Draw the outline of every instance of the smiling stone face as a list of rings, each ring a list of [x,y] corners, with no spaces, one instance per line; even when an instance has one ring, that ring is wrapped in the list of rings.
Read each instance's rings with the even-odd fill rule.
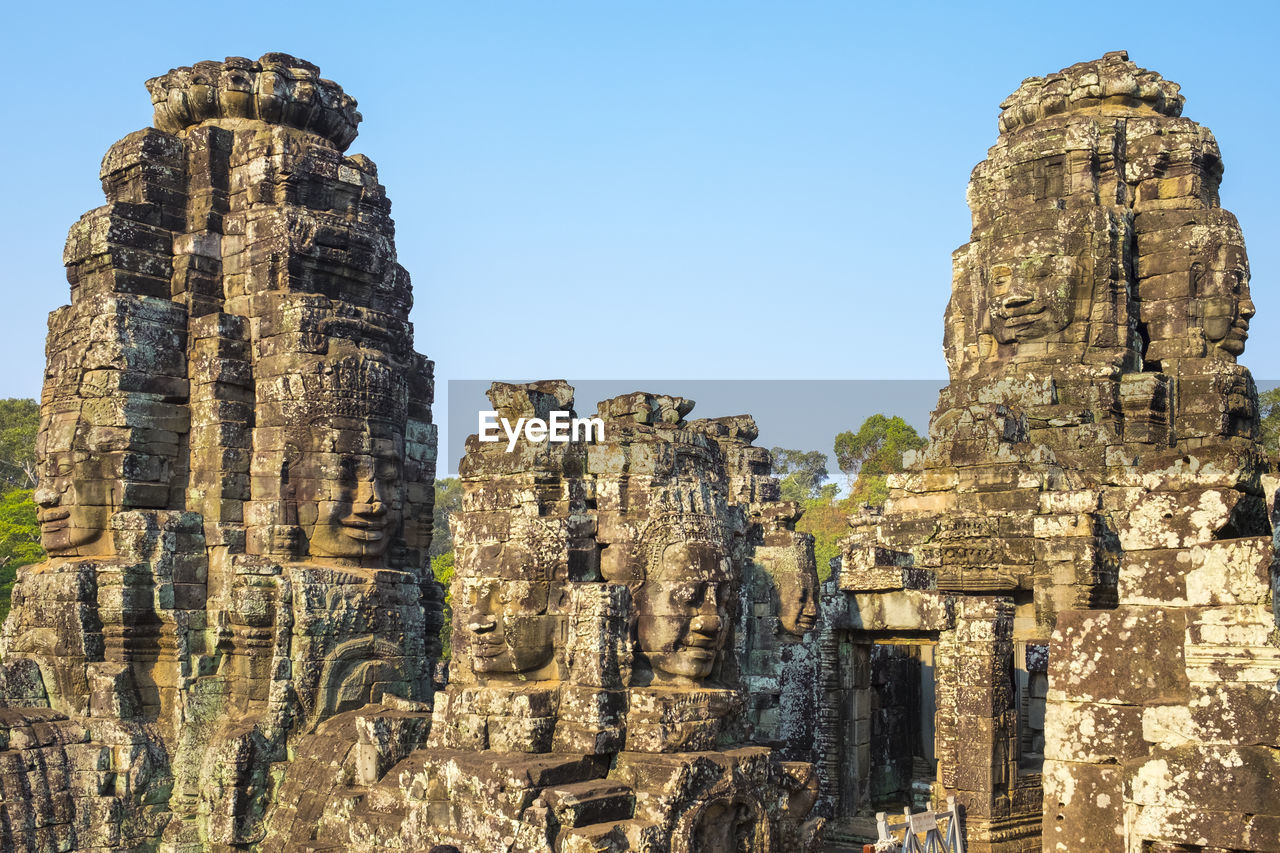
[[[1256,312],[1249,290],[1250,268],[1240,229],[1233,219],[1221,223],[1191,266],[1190,282],[1193,299],[1193,322],[1203,329],[1207,341],[1230,356],[1239,356],[1244,351],[1249,329],[1249,322]]]
[[[1012,256],[1007,246],[997,250],[996,258],[987,269],[987,305],[992,334],[1002,344],[1030,341],[1047,337],[1066,328],[1074,317],[1080,281],[1079,264],[1075,258],[1053,254],[1034,255],[1020,258]]]
[[[658,564],[646,579],[637,596],[637,633],[640,649],[647,657],[656,679],[684,683],[699,682],[711,675],[727,634],[726,600],[729,577],[728,561],[719,550],[705,543],[674,543],[665,549]]]
[[[111,513],[119,509],[117,482],[109,470],[120,454],[109,452],[107,448],[86,446],[87,427],[76,416],[67,418],[54,416],[45,420],[39,442],[43,457],[39,469],[39,483],[33,495],[41,531],[41,545],[52,556],[105,556],[112,552],[112,539],[106,532]]]
[[[112,510],[107,495],[93,493],[104,491],[94,488],[97,482],[79,479],[89,462],[88,454],[64,451],[51,453],[45,459],[39,485],[33,496],[38,508],[37,515],[41,530],[41,545],[49,554],[57,556],[100,556],[110,552],[109,537],[103,536]]]
[[[1149,343],[1143,357],[1160,366],[1174,359],[1203,358],[1230,363],[1243,353],[1256,309],[1250,294],[1250,265],[1239,223],[1231,213],[1220,208],[1147,214],[1138,218],[1137,268],[1139,272],[1139,313]]]
[[[817,623],[819,591],[817,573],[811,565],[801,565],[794,571],[782,573],[778,576],[779,598],[779,616],[782,629],[788,633],[795,635],[802,635],[813,629]]]
[[[400,516],[397,491],[400,483],[400,460],[390,439],[368,440],[364,452],[344,454],[339,459],[335,479],[321,481],[315,503],[316,519],[307,532],[312,556],[362,559],[378,557],[386,551],[388,541],[398,527]]]
[[[466,624],[472,652],[472,669],[479,674],[494,675],[531,673],[549,664],[554,654],[556,616],[548,613],[549,597],[549,584],[542,582],[480,578],[470,582],[466,588],[465,605],[467,609]]]

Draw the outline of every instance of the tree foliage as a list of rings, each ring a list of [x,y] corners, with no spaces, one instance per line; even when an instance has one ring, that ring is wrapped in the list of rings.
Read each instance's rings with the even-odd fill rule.
[[[39,422],[39,405],[35,400],[19,398],[0,399],[0,487],[5,491],[12,489],[32,489],[36,484],[35,457],[35,443]]]
[[[1267,453],[1273,456],[1280,455],[1280,387],[1259,393],[1259,411],[1261,430],[1261,441]]]
[[[848,517],[854,510],[847,501],[836,501],[833,487],[824,489],[822,495],[802,502],[804,513],[795,526],[798,531],[809,533],[814,536],[814,553],[819,580],[824,582],[831,577],[831,560],[840,555],[840,541],[849,534]]]
[[[775,447],[770,450],[773,460],[773,474],[780,479],[782,499],[801,502],[818,498],[822,492],[822,483],[829,478],[827,467],[827,456],[819,451],[802,451]]]
[[[453,542],[449,526],[449,519],[452,513],[461,508],[462,490],[461,479],[454,477],[448,477],[435,480],[435,500],[433,516],[433,534],[429,552],[433,574],[444,587],[443,623],[440,634],[442,645],[442,660],[447,661],[451,656],[452,612],[451,603],[451,585],[454,574],[454,561]]]
[[[846,431],[836,435],[834,449],[839,468],[848,479],[850,493],[848,499],[856,504],[882,505],[888,497],[886,478],[889,473],[900,473],[903,469],[902,456],[905,451],[922,449],[928,442],[900,417],[876,414],[867,418],[857,432]]]
[[[44,560],[45,554],[40,545],[40,530],[32,492],[36,484],[35,443],[39,422],[39,404],[33,399],[10,398],[0,400],[0,621],[9,613],[12,588],[18,568]]]
[[[433,529],[432,540],[428,555],[434,558],[452,550],[453,544],[448,522],[450,515],[461,507],[462,488],[460,479],[447,477],[435,480],[435,501],[433,515]]]
[[[31,489],[12,489],[0,496],[0,621],[8,614],[12,587],[19,567],[39,562],[44,559],[45,553],[40,545],[40,531]]]
[[[454,574],[454,554],[452,550],[432,558],[431,563],[432,572],[436,580],[445,586],[443,614],[444,619],[440,634],[442,645],[441,660],[448,660],[451,656],[452,611],[451,604],[451,585]]]

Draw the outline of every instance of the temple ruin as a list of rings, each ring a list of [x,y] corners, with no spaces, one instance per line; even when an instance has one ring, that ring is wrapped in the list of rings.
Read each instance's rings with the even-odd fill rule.
[[[519,452],[476,442],[463,465],[467,504],[453,520],[458,557],[451,684],[435,694],[443,593],[428,569],[437,434],[431,422],[432,363],[413,351],[409,275],[396,261],[390,205],[370,159],[344,155],[360,119],[355,102],[304,60],[274,54],[185,67],[148,82],[157,125],[114,144],[102,163],[105,204],[72,227],[65,255],[72,302],[51,315],[40,434],[39,515],[48,561],[23,569],[3,633],[0,848],[27,850],[415,850],[449,843],[468,853],[621,849],[654,851],[816,850],[822,826],[812,754],[816,656],[801,647],[818,614],[812,539],[794,531],[797,505],[781,501],[750,417],[686,422],[692,401],[641,393],[599,404],[612,437]],[[493,387],[493,404],[504,414],[573,409],[572,389],[560,382]]]
[[[784,500],[751,416],[692,419],[693,401],[644,390],[594,403],[604,434],[508,447],[470,437],[461,467],[463,507],[450,518],[456,557],[449,680],[435,681],[444,594],[428,567],[436,463],[432,363],[414,350],[409,274],[397,263],[389,201],[368,157],[345,154],[361,119],[354,100],[307,62],[282,54],[199,63],[148,81],[156,124],[113,145],[101,164],[106,203],[72,226],[64,252],[71,302],[50,315],[39,439],[39,517],[47,561],[21,569],[0,641],[0,849],[20,851],[431,851],[435,853],[800,853],[846,850],[874,838],[876,812],[959,804],[966,849],[974,853],[1280,851],[1280,571],[1273,566],[1274,472],[1260,445],[1256,388],[1240,357],[1254,310],[1241,227],[1218,203],[1222,161],[1212,133],[1181,115],[1179,87],[1116,53],[1023,83],[1002,105],[998,140],[970,177],[971,238],[956,254],[943,343],[951,376],[930,421],[928,448],[911,454],[883,510],[856,515],[832,580],[819,589],[811,536],[796,531],[800,507]],[[491,385],[492,409],[512,420],[583,408],[565,381]]]
[[[636,392],[597,404],[605,436],[596,442],[523,443],[513,452],[471,436],[462,466],[463,505],[450,519],[455,549],[453,654],[448,687],[436,694],[429,734],[381,708],[341,714],[298,742],[263,849],[432,850],[723,852],[817,851],[824,820],[813,812],[819,785],[812,754],[812,677],[749,694],[750,674],[766,668],[776,677],[779,648],[797,648],[816,615],[815,575],[811,537],[793,531],[797,505],[780,501],[767,450],[750,446],[757,429],[749,417],[687,421],[691,400]],[[573,389],[562,381],[493,385],[488,394],[495,411],[508,420],[574,411]],[[803,704],[809,690],[808,710],[784,724],[779,710]]]
[[[1280,666],[1267,464],[1258,442],[1257,396],[1252,377],[1238,362],[1253,313],[1244,245],[1236,219],[1218,206],[1221,155],[1210,131],[1183,117],[1179,87],[1116,53],[1023,83],[1002,105],[999,139],[969,181],[972,239],[957,251],[943,340],[951,377],[930,420],[929,445],[895,478],[884,513],[858,516],[833,590],[824,599],[823,796],[833,805],[830,838],[853,833],[876,809],[955,795],[964,810],[969,851],[1255,851],[1280,849]]]
[[[312,65],[281,53],[205,63],[148,81],[157,126],[128,135],[105,155],[100,176],[107,202],[72,226],[64,252],[72,303],[51,314],[38,446],[42,473],[36,496],[47,562],[23,569],[3,633],[5,818],[0,837],[4,849],[228,849],[256,841],[288,743],[330,716],[388,698],[430,708],[432,668],[439,654],[440,590],[426,567],[435,469],[432,363],[412,350],[409,274],[397,263],[389,202],[370,159],[344,155],[360,119],[353,100]]]

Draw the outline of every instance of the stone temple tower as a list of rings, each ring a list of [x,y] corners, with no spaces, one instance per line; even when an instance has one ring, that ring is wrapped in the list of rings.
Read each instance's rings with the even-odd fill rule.
[[[36,497],[47,561],[21,572],[3,634],[2,720],[11,749],[35,750],[36,758],[0,767],[5,790],[30,792],[0,826],[4,849],[61,849],[148,846],[195,851],[258,839],[273,764],[286,760],[290,741],[335,714],[392,696],[409,705],[429,701],[440,619],[440,592],[425,563],[431,525],[436,434],[431,422],[432,364],[413,349],[409,274],[397,263],[389,202],[369,158],[344,155],[361,118],[355,102],[313,65],[283,54],[196,64],[148,81],[156,123],[112,145],[100,170],[107,203],[73,225],[64,250],[72,303],[51,314],[38,449],[42,475]]]
[[[1273,594],[1272,538],[1253,379],[1238,362],[1254,311],[1243,239],[1235,218],[1220,207],[1221,152],[1209,130],[1184,117],[1179,87],[1116,53],[1024,82],[1002,105],[999,137],[969,181],[972,238],[955,252],[953,290],[943,323],[950,379],[931,418],[928,445],[894,481],[884,513],[856,517],[828,617],[824,792],[834,806],[833,835],[889,805],[951,793],[963,805],[970,851],[1280,850],[1280,740],[1273,724],[1280,667]]]

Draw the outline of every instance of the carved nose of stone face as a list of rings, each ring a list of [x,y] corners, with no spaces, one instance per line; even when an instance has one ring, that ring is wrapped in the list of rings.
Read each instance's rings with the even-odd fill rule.
[[[716,636],[719,632],[721,625],[721,621],[718,614],[703,614],[695,617],[691,622],[691,628],[693,632],[707,636]]]
[[[50,483],[43,480],[33,493],[33,500],[38,506],[47,508],[58,505],[60,498],[60,492],[52,487]]]
[[[355,511],[362,516],[378,516],[385,515],[387,511],[387,486],[376,479],[361,483],[354,506]]]
[[[1240,312],[1240,317],[1246,321],[1246,322],[1256,315],[1256,309],[1254,304],[1250,299],[1246,299],[1241,302],[1239,310]]]

